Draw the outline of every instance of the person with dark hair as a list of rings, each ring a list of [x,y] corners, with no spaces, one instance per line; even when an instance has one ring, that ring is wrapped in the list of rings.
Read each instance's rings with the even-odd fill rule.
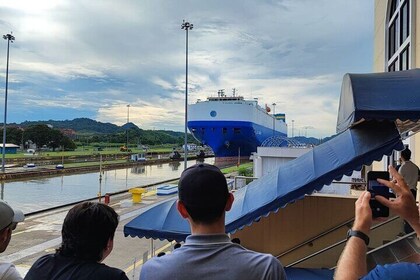
[[[0,253],[3,253],[7,248],[11,239],[12,232],[16,227],[18,223],[24,221],[24,215],[22,211],[16,209],[12,209],[4,200],[0,200]],[[23,279],[13,264],[6,262],[0,262],[0,279],[5,280],[20,280]]]
[[[174,250],[177,249],[181,247],[181,243],[177,242],[174,246],[173,250],[174,248]]]
[[[401,152],[401,165],[398,171],[403,177],[405,181],[409,187],[415,198],[416,198],[417,188],[417,183],[419,174],[419,170],[418,166],[411,161],[411,152],[409,148],[407,147],[406,149]]]
[[[32,266],[24,279],[32,280],[65,279],[76,279],[80,280],[89,279],[104,279],[102,280],[112,279],[129,280],[124,272],[116,268],[109,267],[101,263],[111,252],[113,248],[113,240],[116,229],[118,225],[118,215],[112,208],[104,204],[91,202],[83,202],[73,207],[66,216],[62,228],[62,245],[57,249],[55,254],[46,255],[37,260]]]
[[[233,243],[225,232],[225,212],[230,210],[234,199],[233,195],[229,192],[225,176],[216,166],[200,163],[184,170],[178,184],[179,189],[178,193],[179,197],[177,204],[177,209],[181,216],[189,222],[191,233],[181,248],[174,250],[171,254],[156,258],[152,258],[143,265],[140,275],[140,280],[163,279],[198,279],[202,280],[211,279],[286,279],[285,272],[279,261],[271,255],[254,252],[246,249],[240,245]]]
[[[419,174],[419,170],[418,166],[411,161],[411,152],[409,148],[407,146],[407,148],[402,151],[401,150],[401,155],[400,159],[401,161],[401,165],[398,171],[404,179],[414,197],[415,200],[417,196],[417,183]],[[403,226],[405,234],[411,233],[413,230],[409,223],[406,222],[408,221],[404,221],[404,226]]]

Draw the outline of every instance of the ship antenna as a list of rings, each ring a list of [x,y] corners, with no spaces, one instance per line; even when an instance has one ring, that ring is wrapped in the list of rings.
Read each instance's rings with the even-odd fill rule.
[[[234,98],[236,94],[236,88],[234,88],[232,89],[233,95]]]
[[[220,89],[218,92],[218,96],[220,97],[224,97],[225,96],[224,91],[224,89]]]

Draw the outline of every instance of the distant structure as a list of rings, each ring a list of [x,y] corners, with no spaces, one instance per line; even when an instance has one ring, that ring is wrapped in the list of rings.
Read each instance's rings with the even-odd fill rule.
[[[10,144],[6,143],[5,146],[5,154],[15,154],[17,153],[17,149],[21,147],[19,146],[14,144]],[[3,144],[0,144],[0,150],[2,154],[3,152]]]
[[[282,136],[270,136],[272,137],[268,137],[266,140],[265,139],[261,145],[263,147],[305,147],[306,145],[294,139]]]

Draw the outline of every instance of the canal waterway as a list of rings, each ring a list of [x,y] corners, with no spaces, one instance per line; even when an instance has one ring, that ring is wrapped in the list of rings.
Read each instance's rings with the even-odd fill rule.
[[[179,177],[183,170],[184,162],[171,162],[166,164],[137,166],[121,169],[103,171],[101,183],[99,180],[99,172],[42,178],[2,183],[0,193],[2,199],[8,202],[11,206],[21,210],[25,213],[28,213],[96,197],[99,194],[112,193],[129,189],[134,187],[152,184]],[[206,158],[205,163],[214,164],[214,158]],[[188,166],[195,164],[197,160],[189,160]]]

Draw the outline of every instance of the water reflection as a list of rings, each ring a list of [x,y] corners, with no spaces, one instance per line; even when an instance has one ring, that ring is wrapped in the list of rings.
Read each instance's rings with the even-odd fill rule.
[[[151,184],[170,179],[179,177],[184,168],[178,167],[182,164],[178,162],[171,162],[171,163],[152,166],[139,166],[122,169],[103,171],[102,175],[99,172],[44,178],[21,181],[7,182],[1,184],[1,198],[13,206],[27,213],[64,204],[97,197],[100,194],[111,193],[128,189],[133,187]],[[214,164],[214,158],[206,158],[205,163]],[[195,160],[188,162],[188,166],[195,164]],[[177,167],[173,164],[178,163]]]
[[[173,171],[177,171],[178,169],[181,164],[179,161],[174,161],[176,162],[170,162],[169,165],[172,169]]]
[[[131,173],[140,174],[141,174],[145,173],[146,169],[146,167],[144,166],[135,166],[137,167],[132,167],[131,169]]]

